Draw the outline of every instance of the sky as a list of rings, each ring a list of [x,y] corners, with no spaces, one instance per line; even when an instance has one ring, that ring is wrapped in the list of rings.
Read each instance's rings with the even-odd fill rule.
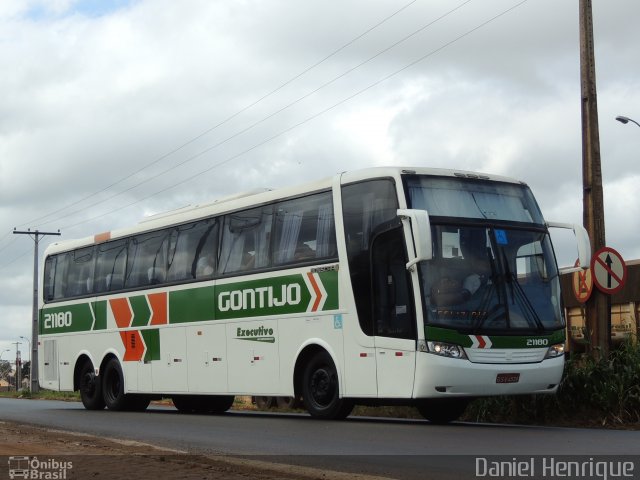
[[[146,216],[256,188],[276,188],[323,178],[345,170],[388,165],[452,168],[506,175],[525,181],[532,189],[547,220],[582,223],[582,180],[578,0],[325,0],[321,2],[173,0],[1,0],[0,9],[0,266],[0,358],[15,358],[15,341],[21,341],[22,359],[28,359],[31,330],[33,243],[27,235],[12,235],[13,228],[62,232],[60,239],[78,238],[134,224]],[[637,0],[593,0],[596,66],[607,243],[628,260],[640,258],[639,127],[614,121],[617,114],[640,120],[640,69],[637,26],[640,4]],[[560,264],[572,263],[576,252],[569,238],[553,236]],[[47,244],[59,238],[43,237],[40,256]]]

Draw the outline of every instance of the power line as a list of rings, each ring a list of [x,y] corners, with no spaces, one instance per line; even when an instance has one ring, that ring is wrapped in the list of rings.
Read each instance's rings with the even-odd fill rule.
[[[164,170],[144,179],[137,183],[125,189],[111,195],[103,199],[47,222],[41,223],[43,225],[59,221],[61,219],[70,217],[117,197],[172,171],[194,160],[263,123],[332,84],[345,77],[354,71],[408,40],[462,8],[473,0],[467,0],[412,32],[363,61],[284,106],[239,131],[211,146]]]
[[[351,45],[388,21],[403,11],[416,2],[418,0],[411,0],[411,1],[352,39],[310,66],[304,69],[277,87],[256,100],[237,111],[233,114],[167,153],[157,158],[139,169],[115,182],[97,191],[37,218],[19,225],[34,224],[55,214],[79,204],[112,188],[140,173],[150,167],[155,165],[174,154],[230,121],[269,97],[281,90],[342,51]],[[90,208],[97,204],[93,204],[85,208]],[[55,221],[60,218],[65,218],[69,215],[62,217],[58,217]],[[41,225],[45,225],[52,222],[46,222]]]
[[[231,156],[179,182],[173,184],[169,187],[157,191],[152,194],[130,203],[107,212],[73,224],[62,227],[68,229],[108,215],[135,205],[190,181],[208,172],[242,156],[311,121],[347,102],[397,75],[429,58],[450,46],[500,18],[526,3],[529,0],[524,0],[497,14],[468,31],[447,42],[390,74],[383,77],[366,87],[344,98],[331,106],[320,111],[293,125],[239,153]]]

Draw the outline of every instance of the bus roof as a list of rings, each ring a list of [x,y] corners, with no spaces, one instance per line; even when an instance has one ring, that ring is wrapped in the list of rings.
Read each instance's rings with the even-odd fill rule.
[[[410,174],[485,180],[521,184],[525,183],[512,178],[475,172],[449,169],[438,169],[422,167],[373,167],[371,168],[339,173],[335,176],[295,186],[272,190],[267,188],[257,189],[228,196],[206,203],[186,206],[178,209],[152,215],[144,218],[136,225],[98,234],[84,238],[67,240],[53,243],[47,248],[45,255],[66,251],[103,242],[111,239],[115,239],[197,220],[283,199],[328,189],[338,180],[341,185],[376,178],[394,178],[398,181],[403,174]]]

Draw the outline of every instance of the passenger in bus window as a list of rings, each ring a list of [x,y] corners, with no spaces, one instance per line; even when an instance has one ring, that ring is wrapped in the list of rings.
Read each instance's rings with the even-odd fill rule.
[[[215,264],[213,256],[214,255],[208,254],[199,258],[197,263],[196,270],[196,278],[199,278],[211,276],[214,272],[214,264]]]

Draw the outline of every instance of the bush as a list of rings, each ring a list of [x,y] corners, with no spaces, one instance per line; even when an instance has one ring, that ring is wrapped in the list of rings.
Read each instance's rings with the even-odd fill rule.
[[[465,416],[466,420],[484,422],[503,422],[527,424],[548,424],[577,425],[592,424],[618,426],[640,422],[640,345],[628,341],[616,350],[612,351],[608,359],[594,360],[586,354],[576,355],[566,362],[563,378],[556,395],[534,395],[484,398],[477,400],[470,405]]]

